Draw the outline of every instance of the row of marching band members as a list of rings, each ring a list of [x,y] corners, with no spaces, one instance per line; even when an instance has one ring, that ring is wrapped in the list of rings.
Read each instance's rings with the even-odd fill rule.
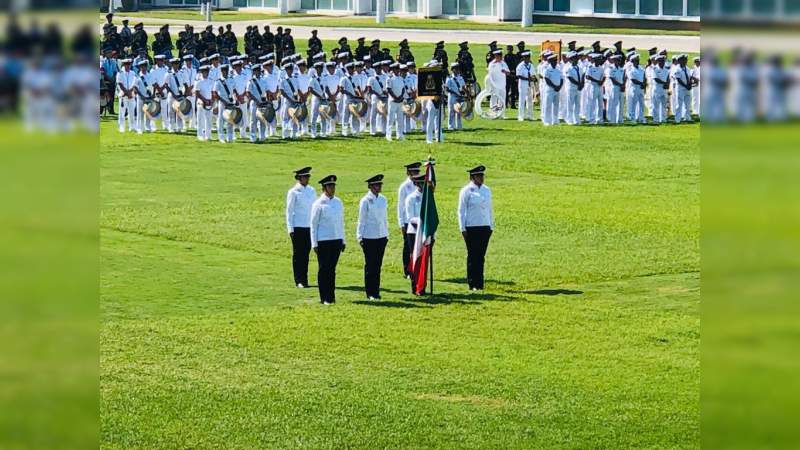
[[[417,72],[413,61],[403,64],[386,60],[372,62],[367,55],[360,61],[349,61],[345,53],[335,61],[325,61],[325,53],[314,55],[311,66],[297,54],[285,58],[277,65],[271,53],[260,57],[256,63],[249,63],[246,55],[231,57],[228,64],[222,64],[220,56],[215,54],[201,60],[196,69],[193,55],[168,60],[162,55],[155,55],[152,68],[146,59],[139,60],[123,59],[116,81],[120,104],[118,123],[120,132],[131,131],[140,133],[157,131],[157,121],[165,131],[176,132],[196,128],[198,141],[210,140],[215,130],[220,142],[234,142],[238,136],[251,142],[261,142],[277,134],[286,139],[308,136],[312,138],[334,135],[338,124],[342,137],[364,133],[402,140],[406,133],[420,130],[430,144],[440,139],[440,102],[432,99],[417,99]],[[469,114],[464,80],[459,73],[458,65],[454,63],[446,84],[449,110],[448,129],[462,128],[462,115]],[[425,67],[439,67],[440,62],[432,60]]]
[[[676,123],[693,121],[693,114],[700,115],[700,58],[694,58],[694,68],[687,67],[688,55],[675,55],[669,62],[666,50],[650,49],[648,61],[643,65],[639,54],[634,47],[624,54],[610,50],[600,51],[577,49],[559,55],[549,50],[542,51],[538,65],[533,65],[530,51],[521,52],[522,61],[516,66],[515,74],[518,84],[519,97],[518,120],[534,119],[533,103],[536,98],[540,100],[541,120],[545,126],[558,124],[562,121],[570,125],[589,124],[622,124],[626,119],[631,123],[647,123],[646,117],[652,117],[653,123],[664,123],[671,115]],[[495,60],[489,66],[489,77],[494,77],[498,85],[508,73],[501,50],[495,50]]]

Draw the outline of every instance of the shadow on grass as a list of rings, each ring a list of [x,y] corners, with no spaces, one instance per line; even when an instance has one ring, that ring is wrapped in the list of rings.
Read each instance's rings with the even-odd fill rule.
[[[386,301],[378,300],[374,301],[364,300],[360,300],[358,301],[354,301],[351,303],[359,305],[380,307],[401,308],[431,308],[432,306],[421,305],[413,303],[404,302],[396,301]]]
[[[537,290],[520,291],[520,293],[536,295],[554,296],[561,295],[581,295],[585,292],[579,290],[563,289],[541,289]]]
[[[437,293],[432,296],[426,295],[404,298],[405,301],[419,303],[434,305],[439,304],[455,304],[478,305],[486,301],[514,301],[520,299],[517,297],[499,294],[475,293]]]
[[[341,287],[336,287],[337,290],[353,291],[360,292],[364,292],[364,287],[360,286],[345,286]],[[382,288],[379,290],[383,293],[388,293],[401,294],[408,293],[408,291],[383,288]]]
[[[505,286],[513,286],[517,284],[514,281],[496,280],[487,279],[483,281],[487,284],[495,284]],[[453,278],[438,280],[437,281],[459,284],[467,284],[466,278],[461,277],[459,278]]]

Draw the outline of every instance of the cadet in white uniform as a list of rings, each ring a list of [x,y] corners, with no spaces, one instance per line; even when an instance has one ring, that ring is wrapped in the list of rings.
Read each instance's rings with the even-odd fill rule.
[[[183,130],[184,123],[182,118],[178,114],[172,106],[173,102],[182,100],[184,98],[183,89],[184,84],[182,79],[182,75],[180,71],[181,58],[174,58],[169,61],[173,70],[165,75],[164,84],[166,88],[168,109],[167,114],[169,117],[169,130],[171,133],[180,132]]]
[[[701,58],[696,56],[693,60],[694,66],[691,71],[692,87],[693,85],[692,94],[692,113],[698,116],[701,114],[700,106],[701,102],[701,90],[700,86],[701,80]]]
[[[611,66],[606,69],[605,75],[609,82],[606,84],[607,106],[607,119],[610,124],[622,124],[624,120],[623,111],[624,105],[622,92],[625,82],[625,74],[622,65],[622,55],[615,54],[610,56]]]
[[[326,72],[322,75],[321,84],[325,91],[327,99],[331,107],[331,113],[334,117],[330,117],[326,120],[323,120],[323,123],[327,122],[327,127],[323,135],[329,136],[334,134],[336,126],[339,116],[338,111],[339,89],[339,77],[335,72],[335,62],[328,62],[326,65]]]
[[[285,106],[281,108],[282,112],[282,136],[284,139],[291,138],[296,138],[300,128],[299,124],[290,116],[289,107],[299,107],[301,103],[299,90],[296,84],[296,80],[293,75],[294,71],[294,67],[292,63],[287,62],[282,67],[286,74],[285,78],[281,83],[280,92],[282,97],[282,101]]]
[[[261,66],[257,64],[251,68],[251,77],[246,90],[248,99],[250,124],[249,131],[251,143],[262,142],[266,139],[266,124],[259,119],[257,112],[259,107],[267,102],[265,94],[267,90],[265,81],[261,74]]]
[[[266,94],[268,101],[272,102],[275,113],[271,121],[268,121],[266,125],[266,131],[267,137],[273,137],[276,133],[277,122],[280,120],[279,114],[280,106],[283,103],[280,98],[279,93],[279,75],[274,67],[274,60],[267,58],[262,66],[262,77],[264,80],[266,88]]]
[[[295,81],[300,99],[301,103],[307,104],[307,100],[309,95],[311,79],[310,75],[307,69],[307,64],[306,60],[301,58],[296,64],[297,68],[295,74]],[[299,136],[303,136],[308,133],[309,113],[299,124]]]
[[[506,78],[510,73],[510,69],[503,59],[503,53],[501,49],[497,49],[492,52],[494,59],[489,63],[487,71],[487,80],[492,86],[486,86],[492,93],[490,103],[492,109],[505,107],[506,91]]]
[[[558,118],[560,94],[559,93],[563,87],[564,83],[561,70],[557,69],[558,57],[556,54],[551,54],[548,58],[548,62],[549,66],[544,70],[543,77],[543,85],[544,83],[542,102],[542,121],[544,126],[558,125]]]
[[[247,129],[250,122],[250,117],[247,98],[247,86],[250,80],[250,75],[243,70],[243,60],[237,59],[232,62],[233,73],[230,75],[233,80],[235,102],[242,114],[242,119],[238,127],[240,132],[240,137],[243,139],[247,137]]]
[[[340,78],[339,85],[339,91],[343,94],[345,107],[343,109],[343,114],[341,124],[341,132],[342,136],[349,136],[348,128],[353,135],[358,135],[360,122],[360,119],[350,111],[349,105],[354,104],[360,97],[356,90],[356,86],[353,77],[355,66],[355,62],[345,63],[345,74]]]
[[[404,205],[404,215],[408,223],[405,240],[409,248],[413,249],[415,245],[416,235],[419,226],[422,197],[422,191],[425,184],[425,174],[417,175],[411,178],[415,187],[413,191],[409,193],[406,197]],[[415,291],[415,280],[411,276],[411,292],[416,295],[422,294]]]
[[[309,82],[309,92],[311,96],[311,103],[310,120],[308,126],[311,138],[316,138],[318,133],[322,136],[326,136],[327,124],[327,120],[323,119],[319,112],[319,108],[325,100],[326,96],[321,81],[321,75],[324,69],[324,64],[321,60],[314,64],[314,72],[316,75],[311,76]]]
[[[410,258],[413,242],[410,246],[406,238],[408,225],[408,220],[405,214],[405,202],[407,197],[416,189],[414,185],[413,178],[420,173],[421,162],[414,162],[409,164],[405,165],[407,178],[401,184],[398,190],[397,213],[398,222],[403,238],[402,264],[405,278],[407,278],[411,275],[408,269],[410,262]]]
[[[388,104],[388,110],[386,124],[386,141],[392,141],[392,127],[395,127],[396,133],[396,137],[399,141],[404,139],[403,121],[403,114],[402,107],[405,94],[405,83],[399,72],[399,68],[400,64],[396,62],[390,65],[394,74],[387,81],[386,91],[389,95]]]
[[[136,129],[138,134],[143,134],[144,131],[153,132],[156,130],[155,121],[143,113],[143,109],[146,102],[151,101],[159,101],[155,97],[154,93],[154,88],[151,83],[152,81],[152,73],[147,71],[147,60],[141,60],[138,65],[139,72],[136,81],[136,85],[137,99],[135,108],[137,113],[136,116],[137,120]],[[167,112],[162,110],[162,114]]]
[[[485,166],[478,166],[468,171],[471,181],[460,191],[458,206],[458,223],[467,248],[467,282],[470,290],[482,290],[484,286],[484,272],[485,256],[494,227],[494,221],[491,190],[484,183]]]
[[[286,220],[287,228],[292,244],[292,265],[295,285],[299,288],[309,287],[308,274],[309,255],[312,247],[310,230],[311,224],[311,210],[316,198],[315,190],[308,185],[312,167],[305,167],[294,172],[297,183],[287,192],[286,205]]]
[[[639,55],[634,53],[630,58],[626,76],[627,79],[626,92],[628,121],[641,124],[646,123],[644,95],[646,86],[646,79],[645,72],[639,64]]]
[[[211,139],[212,127],[213,91],[214,81],[209,78],[210,67],[207,65],[199,66],[200,78],[194,83],[194,94],[197,100],[196,110],[197,130],[197,139],[200,141],[207,141]]]
[[[341,201],[335,194],[337,177],[330,174],[318,182],[322,185],[322,195],[313,203],[311,211],[311,244],[317,256],[318,264],[318,285],[321,304],[328,305],[335,303],[336,268],[340,254],[345,251],[344,221],[343,214],[343,205]]]
[[[234,125],[224,119],[224,113],[227,108],[236,108],[234,96],[234,84],[233,80],[229,75],[229,65],[220,65],[220,78],[216,80],[214,87],[214,95],[218,103],[217,126],[218,139],[222,143],[231,143],[235,141]]]
[[[169,113],[170,107],[165,89],[165,81],[166,77],[169,72],[169,68],[165,64],[165,55],[154,55],[155,66],[150,71],[148,82],[151,85],[154,98],[161,103],[161,113],[159,117],[161,121],[162,129],[168,131],[170,128]],[[157,128],[153,122],[151,131],[156,131]]]
[[[605,82],[605,76],[601,61],[602,56],[597,53],[593,53],[588,56],[592,59],[592,64],[588,67],[585,75],[585,79],[588,84],[584,89],[588,89],[585,112],[588,123],[597,125],[601,123],[604,115],[603,92],[603,86]]]
[[[194,55],[188,54],[183,57],[184,66],[180,69],[180,78],[183,84],[184,82],[183,89],[184,94],[188,98],[191,104],[191,111],[188,116],[184,116],[184,122],[189,122],[184,124],[185,128],[197,128],[196,117],[196,98],[194,95],[194,85],[199,76],[198,71],[194,66]]]
[[[670,71],[664,65],[667,57],[663,55],[656,55],[655,59],[656,63],[652,70],[653,76],[653,84],[651,93],[653,108],[653,119],[655,123],[660,124],[664,123],[667,118],[667,113],[668,91],[670,83]]]
[[[454,104],[464,101],[464,93],[465,83],[460,73],[460,66],[458,62],[451,63],[451,75],[446,79],[445,88],[448,100],[448,130],[458,130],[462,129],[462,113],[454,111]]]
[[[118,122],[119,132],[125,133],[125,121],[127,117],[128,131],[137,131],[138,118],[136,114],[141,114],[141,111],[137,111],[137,98],[134,91],[137,83],[137,76],[131,68],[132,63],[132,59],[121,59],[122,69],[116,74],[116,87],[118,91],[117,96],[119,99],[120,107],[118,117]]]
[[[692,122],[691,111],[691,97],[692,85],[691,76],[686,65],[688,58],[686,55],[680,55],[678,59],[678,67],[674,72],[677,100],[676,98],[675,122]]]
[[[534,121],[534,114],[533,95],[528,94],[533,87],[534,77],[536,76],[534,67],[530,60],[531,52],[526,50],[519,54],[524,60],[517,65],[515,72],[517,78],[519,98],[518,111],[518,120],[523,122],[526,118]]]
[[[388,239],[387,199],[381,194],[383,175],[379,174],[366,180],[369,192],[360,199],[357,229],[357,238],[363,250],[365,263],[364,268],[364,274],[365,292],[369,300],[380,299],[380,281],[383,258]]]
[[[580,114],[581,96],[581,92],[584,88],[584,82],[583,75],[578,64],[578,56],[576,52],[570,51],[567,55],[569,62],[565,67],[564,71],[566,96],[566,108],[564,112],[564,119],[567,124],[574,125],[579,125],[581,122]]]

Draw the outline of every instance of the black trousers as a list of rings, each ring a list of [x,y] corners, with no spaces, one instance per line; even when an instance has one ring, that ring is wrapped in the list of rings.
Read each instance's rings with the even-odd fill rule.
[[[465,241],[467,249],[467,279],[469,288],[483,289],[484,285],[484,270],[485,256],[492,231],[489,226],[480,226],[478,227],[466,227],[467,235]]]
[[[403,234],[403,249],[402,254],[403,268],[403,272],[405,276],[411,275],[409,274],[408,267],[410,263],[411,251],[413,247],[413,238],[410,245],[408,242],[407,233],[408,224],[404,224],[402,228]]]
[[[292,258],[293,272],[295,285],[300,283],[304,286],[308,286],[308,274],[309,256],[311,249],[310,228],[295,227],[291,238],[292,242]]]
[[[516,106],[518,95],[518,86],[516,82],[515,77],[511,76],[506,76],[506,108],[516,108]]]
[[[416,238],[416,233],[406,233],[404,240],[405,247],[409,247],[409,262],[411,257],[411,251],[414,247],[415,242]],[[415,294],[415,280],[412,274],[409,271],[409,275],[411,275],[411,292]]]
[[[364,239],[361,241],[364,254],[365,263],[364,268],[364,278],[365,292],[368,297],[380,298],[380,282],[383,258],[388,238],[380,238],[378,239]]]
[[[343,240],[330,240],[328,241],[319,241],[317,249],[318,271],[318,284],[320,299],[321,302],[335,303],[335,297],[336,268],[343,244]]]

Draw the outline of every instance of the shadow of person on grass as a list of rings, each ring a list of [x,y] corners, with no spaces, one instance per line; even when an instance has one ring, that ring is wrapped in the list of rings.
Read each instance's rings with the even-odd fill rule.
[[[579,290],[563,289],[540,289],[536,290],[518,291],[519,293],[537,295],[553,296],[564,295],[580,295],[585,292]]]
[[[365,290],[363,286],[348,286],[338,287],[337,285],[336,289],[339,290],[339,289],[347,291],[364,292]],[[381,287],[380,292],[384,293],[403,294],[409,292],[404,290],[389,289]]]
[[[454,304],[477,305],[487,301],[514,301],[520,298],[501,294],[477,293],[444,293],[436,293],[432,296],[426,294],[421,296],[409,297],[403,299],[404,301],[428,304]]]
[[[504,286],[513,286],[517,284],[513,281],[495,280],[489,279],[484,280],[486,284],[494,284]],[[439,280],[437,279],[434,281],[438,281],[457,284],[467,284],[466,278],[452,278]]]
[[[394,301],[374,300],[376,301],[366,300],[359,300],[351,302],[354,304],[368,306],[384,307],[397,308],[432,308],[432,306],[421,305],[413,303]]]

